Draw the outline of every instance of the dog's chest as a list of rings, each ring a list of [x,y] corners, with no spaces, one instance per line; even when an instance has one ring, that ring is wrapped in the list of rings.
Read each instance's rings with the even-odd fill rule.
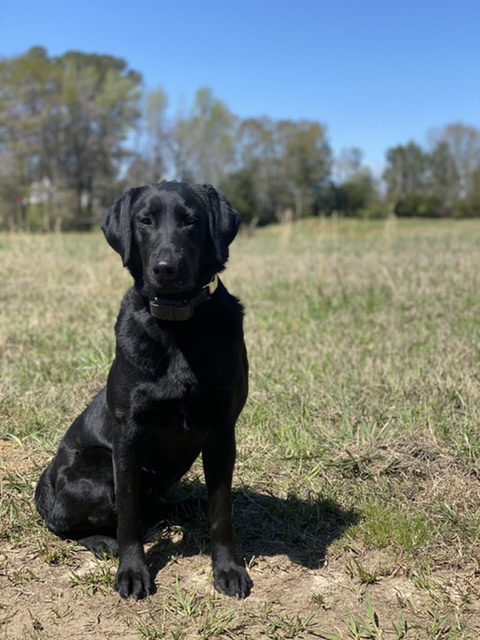
[[[152,396],[152,401],[177,400],[183,405],[187,399],[199,393],[201,385],[198,376],[181,351],[175,349],[168,357],[164,359],[151,388]]]
[[[143,467],[160,475],[168,483],[181,469],[181,474],[188,469],[199,454],[211,426],[209,415],[207,395],[196,381],[186,377],[182,380],[183,394],[178,398],[179,387],[172,388],[167,384],[158,384],[155,389],[150,389],[150,395],[144,414],[138,417],[143,429]]]
[[[207,393],[205,385],[184,356],[179,350],[175,350],[168,358],[163,358],[158,370],[134,388],[129,402],[135,416],[135,420],[139,426],[148,430],[170,432],[172,437],[176,436],[183,437],[183,432],[189,432],[195,427],[204,406]]]

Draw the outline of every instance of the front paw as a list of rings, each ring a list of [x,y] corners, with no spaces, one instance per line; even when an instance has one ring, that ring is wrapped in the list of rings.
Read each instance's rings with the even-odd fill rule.
[[[155,584],[146,565],[142,564],[137,566],[123,568],[120,566],[116,576],[115,587],[122,598],[128,598],[132,597],[137,600],[142,599],[156,592]]]
[[[244,566],[236,563],[217,567],[214,567],[214,585],[217,591],[225,595],[241,599],[248,597],[253,586],[253,582],[249,576]]]

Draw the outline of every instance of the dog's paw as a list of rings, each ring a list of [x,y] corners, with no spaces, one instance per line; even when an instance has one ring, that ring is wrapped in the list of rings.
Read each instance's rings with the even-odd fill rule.
[[[156,590],[154,581],[146,565],[136,567],[128,567],[124,568],[120,567],[117,573],[115,583],[115,587],[122,598],[132,598],[139,600],[153,594]]]
[[[92,535],[78,540],[78,543],[91,550],[97,558],[102,559],[106,556],[111,557],[118,557],[119,554],[118,549],[118,544],[115,538],[101,535]]]
[[[217,591],[225,595],[241,599],[248,597],[253,586],[253,582],[248,574],[247,570],[241,564],[232,564],[228,566],[214,568],[214,585]]]

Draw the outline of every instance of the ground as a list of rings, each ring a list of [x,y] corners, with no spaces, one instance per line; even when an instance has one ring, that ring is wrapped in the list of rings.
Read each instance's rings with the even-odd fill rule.
[[[34,509],[34,486],[69,424],[105,382],[114,351],[113,327],[122,295],[131,280],[100,235],[0,235],[0,640],[128,638],[144,640],[329,638],[335,640],[475,640],[480,637],[480,273],[478,269],[479,221],[389,221],[309,220],[259,231],[236,240],[227,272],[220,277],[246,305],[245,330],[251,368],[249,400],[238,424],[238,455],[234,483],[234,517],[239,547],[255,583],[251,596],[240,602],[214,592],[210,567],[207,516],[202,510],[175,513],[148,532],[147,558],[156,577],[157,593],[141,602],[122,601],[114,591],[115,559],[95,560],[90,553],[49,533]],[[204,496],[201,465],[196,463],[175,494]],[[31,256],[38,256],[33,270]]]
[[[2,541],[0,548],[0,637],[6,640],[45,639],[79,639],[229,638],[374,638],[436,638],[477,637],[473,635],[457,635],[456,610],[462,613],[462,627],[470,634],[480,633],[478,598],[472,600],[472,590],[480,593],[480,577],[468,558],[464,570],[451,571],[431,568],[425,577],[412,573],[387,551],[351,549],[340,553],[326,551],[324,561],[308,566],[308,559],[300,561],[298,550],[293,548],[283,553],[281,539],[255,545],[261,554],[246,556],[255,587],[246,601],[236,601],[217,594],[213,588],[208,554],[202,551],[204,535],[199,544],[183,543],[184,531],[173,525],[160,531],[168,540],[168,546],[158,542],[145,545],[150,563],[161,567],[156,576],[158,593],[141,602],[123,600],[112,590],[116,564],[113,559],[96,560],[91,553],[70,542],[60,541],[49,534],[36,544],[12,545]],[[14,475],[29,479],[32,493],[40,460],[35,449],[0,440],[1,478],[3,482]],[[240,515],[256,518],[259,504],[251,508],[243,503]],[[237,528],[242,529],[242,517],[237,517]],[[465,606],[466,595],[472,601]]]

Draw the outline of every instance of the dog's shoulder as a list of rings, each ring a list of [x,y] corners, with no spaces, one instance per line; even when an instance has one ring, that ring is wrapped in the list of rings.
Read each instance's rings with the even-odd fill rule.
[[[230,335],[235,334],[239,334],[243,335],[244,306],[239,299],[230,293],[220,280],[217,293],[215,293],[210,302],[203,306],[201,310],[204,314],[207,320],[206,321],[209,325],[213,325],[220,331],[224,330]]]

